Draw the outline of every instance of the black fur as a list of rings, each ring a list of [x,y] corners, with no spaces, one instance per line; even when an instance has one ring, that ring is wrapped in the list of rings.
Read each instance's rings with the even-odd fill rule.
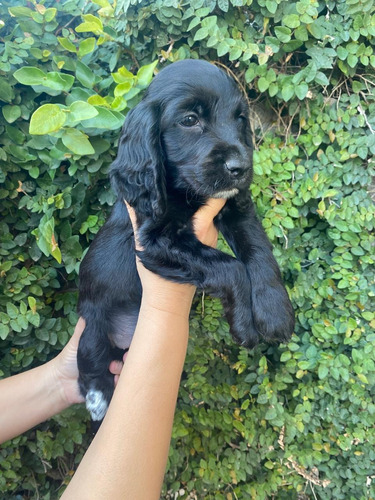
[[[79,312],[87,322],[80,343],[78,357],[81,390],[84,395],[93,388],[102,392],[107,403],[113,393],[113,381],[108,371],[110,360],[118,354],[115,347],[128,348],[136,324],[142,291],[136,270],[133,234],[124,199],[136,209],[140,242],[144,249],[139,255],[145,267],[166,278],[181,283],[190,283],[221,298],[233,337],[243,346],[253,347],[260,341],[286,341],[294,329],[294,314],[269,242],[261,225],[257,219],[248,188],[252,179],[252,143],[247,104],[233,80],[224,72],[208,62],[187,60],[168,66],[155,77],[144,98],[127,116],[119,143],[118,155],[111,168],[111,182],[118,195],[118,200],[110,217],[93,242],[81,266]],[[229,198],[215,221],[237,258],[201,244],[194,235],[191,222],[192,215],[212,196]]]

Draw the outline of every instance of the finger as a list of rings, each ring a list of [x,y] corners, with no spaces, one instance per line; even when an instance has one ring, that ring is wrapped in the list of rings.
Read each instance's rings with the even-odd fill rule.
[[[195,214],[193,218],[193,224],[194,232],[197,238],[203,243],[207,245],[212,247],[216,247],[218,235],[218,231],[213,223],[213,220],[225,204],[226,200],[224,199],[209,199],[206,205],[200,208]]]
[[[79,341],[82,334],[85,328],[85,320],[81,317],[80,317],[75,327],[75,329],[73,334],[70,340],[70,344],[77,348],[78,348]]]
[[[226,199],[218,198],[210,198],[206,203],[206,204],[199,208],[194,217],[198,221],[202,220],[204,222],[209,221],[211,222],[224,206],[226,202]]]
[[[118,375],[121,373],[123,366],[123,362],[116,360],[114,361],[112,361],[109,366],[109,371],[114,375]]]
[[[125,199],[124,201],[134,230],[138,229],[137,228],[137,223],[136,216],[134,208],[129,205]]]
[[[137,233],[138,229],[136,215],[134,208],[133,208],[128,204],[126,200],[124,200],[125,205],[126,205],[133,228],[134,235],[135,239],[135,246],[137,250],[142,250],[142,248],[139,241]]]
[[[78,320],[78,321],[75,328],[74,335],[81,335],[83,331],[85,328],[85,322],[84,318],[80,317]]]

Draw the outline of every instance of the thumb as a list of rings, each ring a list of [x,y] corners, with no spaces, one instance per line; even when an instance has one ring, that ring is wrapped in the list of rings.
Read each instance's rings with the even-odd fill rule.
[[[73,334],[69,342],[70,345],[78,350],[78,346],[80,338],[85,328],[85,320],[81,317],[80,317],[77,323]]]
[[[224,206],[227,200],[220,198],[209,198],[206,204],[199,208],[195,215],[195,219],[209,220],[213,220],[220,211]]]

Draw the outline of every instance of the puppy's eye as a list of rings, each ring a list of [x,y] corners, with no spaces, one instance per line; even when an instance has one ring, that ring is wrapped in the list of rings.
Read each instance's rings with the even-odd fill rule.
[[[195,114],[188,114],[190,115],[186,115],[181,121],[180,124],[184,126],[185,127],[192,127],[198,124],[199,123],[199,119],[198,118]]]
[[[242,114],[238,115],[238,120],[242,121],[243,122],[247,122],[248,118],[247,115],[244,114],[244,113],[240,113]]]

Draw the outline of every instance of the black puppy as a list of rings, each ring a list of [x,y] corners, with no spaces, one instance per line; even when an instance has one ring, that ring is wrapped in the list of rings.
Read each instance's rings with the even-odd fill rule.
[[[167,279],[182,283],[190,283],[221,298],[232,335],[241,345],[251,347],[259,341],[285,341],[292,333],[294,326],[294,314],[269,242],[261,225],[257,219],[249,192],[249,185],[252,179],[252,143],[247,104],[232,78],[211,63],[195,60],[185,60],[166,67],[153,80],[144,98],[127,116],[119,142],[118,155],[111,168],[111,181],[118,195],[118,200],[109,219],[97,235],[81,265],[80,280],[79,313],[87,322],[79,344],[78,359],[80,387],[93,420],[102,420],[113,392],[113,378],[108,370],[109,362],[118,356],[118,349],[128,349],[137,322],[142,290],[136,269],[133,231],[123,199],[135,209],[143,251],[138,253],[145,267]],[[209,197],[226,198],[227,202],[215,220],[215,224],[225,237],[237,259],[199,242],[193,233],[191,217]]]

